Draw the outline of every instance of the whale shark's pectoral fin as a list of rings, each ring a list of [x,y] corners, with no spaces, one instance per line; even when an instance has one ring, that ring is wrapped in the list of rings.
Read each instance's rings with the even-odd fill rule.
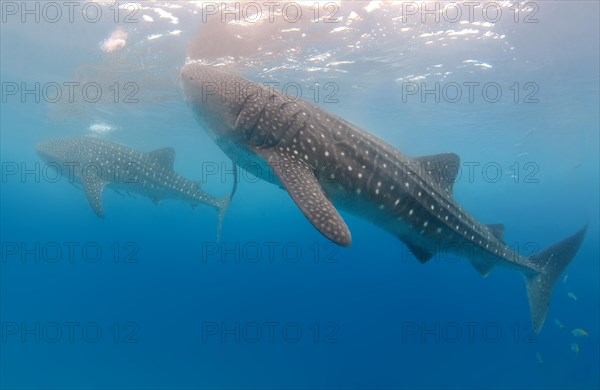
[[[174,148],[169,147],[159,149],[146,153],[146,155],[149,159],[157,162],[165,168],[172,170],[174,169],[175,152]]]
[[[88,175],[89,177],[81,180],[82,186],[91,207],[98,217],[104,218],[104,211],[102,205],[102,193],[107,183],[102,180],[98,177],[94,175]]]
[[[337,244],[344,246],[350,246],[352,241],[350,231],[323,189],[311,167],[304,161],[273,150],[260,150],[256,152],[263,157],[299,208],[312,224],[325,236]]]

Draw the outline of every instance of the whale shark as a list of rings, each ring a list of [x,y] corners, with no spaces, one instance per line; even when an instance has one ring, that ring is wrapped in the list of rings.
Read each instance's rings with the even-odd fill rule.
[[[237,180],[234,180],[234,187],[228,195],[218,199],[201,190],[201,182],[188,180],[174,171],[175,150],[169,146],[146,153],[139,152],[124,145],[93,137],[74,137],[69,138],[45,140],[37,144],[35,148],[38,156],[73,184],[81,186],[94,213],[102,219],[105,215],[102,203],[102,193],[105,188],[110,188],[120,193],[124,192],[142,195],[149,198],[156,204],[165,199],[177,199],[195,206],[205,204],[218,209],[218,238],[221,234],[223,219],[235,190]]]
[[[470,262],[481,275],[486,276],[496,265],[518,269],[525,278],[532,322],[536,332],[540,331],[547,315],[554,284],[577,252],[584,238],[587,225],[571,236],[531,256],[520,255],[504,242],[504,227],[500,224],[482,224],[453,199],[453,188],[460,160],[455,153],[446,153],[417,157],[409,157],[377,137],[313,104],[212,66],[192,61],[181,68],[181,80],[186,99],[197,120],[208,132],[216,144],[241,168],[252,167],[251,173],[285,189],[306,218],[327,238],[342,246],[350,246],[352,242],[351,232],[337,209],[343,210],[375,224],[401,240],[421,263],[425,263],[441,250],[457,253]]]

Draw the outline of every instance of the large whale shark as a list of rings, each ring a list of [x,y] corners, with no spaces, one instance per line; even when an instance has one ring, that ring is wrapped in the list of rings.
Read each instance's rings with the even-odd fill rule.
[[[217,209],[219,213],[218,235],[220,239],[223,218],[235,190],[236,180],[232,192],[223,198],[215,198],[203,191],[199,182],[189,180],[174,171],[175,152],[173,148],[163,148],[146,153],[141,153],[123,145],[92,137],[74,137],[59,139],[45,140],[36,145],[37,154],[71,182],[82,186],[92,210],[101,218],[105,216],[102,204],[102,194],[105,187],[124,192],[140,194],[149,198],[156,204],[165,199],[175,199],[184,201],[192,205],[206,204]]]
[[[349,229],[337,210],[342,209],[374,223],[402,240],[418,260],[425,263],[441,249],[459,252],[485,277],[496,264],[515,268],[525,276],[531,316],[535,330],[539,332],[546,317],[554,284],[579,249],[587,228],[532,256],[519,255],[503,242],[503,225],[483,225],[456,203],[453,197],[453,187],[460,158],[452,153],[410,158],[388,144],[354,125],[310,103],[283,94],[231,73],[199,63],[188,63],[181,69],[181,79],[186,98],[196,117],[226,154],[242,168],[251,166],[253,174],[285,188],[305,216],[322,234],[339,245],[350,246],[352,241]]]

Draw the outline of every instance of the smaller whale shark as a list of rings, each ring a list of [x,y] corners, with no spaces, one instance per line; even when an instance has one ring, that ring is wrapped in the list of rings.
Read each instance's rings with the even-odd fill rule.
[[[237,180],[234,180],[234,186],[231,192],[223,198],[216,198],[202,191],[200,182],[188,180],[174,171],[175,149],[168,147],[146,153],[142,153],[123,145],[92,137],[74,137],[41,141],[36,147],[38,155],[72,183],[81,185],[92,209],[99,217],[104,218],[104,212],[102,204],[102,194],[105,187],[111,188],[118,192],[137,193],[149,198],[156,204],[165,199],[178,199],[195,206],[199,204],[206,204],[219,210],[218,237],[220,238],[223,218],[236,188]]]

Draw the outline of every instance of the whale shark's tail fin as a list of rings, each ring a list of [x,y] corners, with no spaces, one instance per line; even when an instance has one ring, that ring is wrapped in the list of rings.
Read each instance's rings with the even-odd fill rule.
[[[582,229],[572,236],[565,239],[529,257],[531,264],[542,271],[535,273],[525,274],[528,298],[529,302],[532,321],[536,332],[539,332],[545,320],[550,303],[552,293],[555,282],[574,257],[580,247],[587,229],[587,224]]]
[[[218,201],[219,207],[218,221],[217,234],[217,241],[221,240],[222,227],[224,218],[231,201],[237,189],[238,177],[238,171],[235,162],[233,162],[233,186],[231,192],[227,195]]]

